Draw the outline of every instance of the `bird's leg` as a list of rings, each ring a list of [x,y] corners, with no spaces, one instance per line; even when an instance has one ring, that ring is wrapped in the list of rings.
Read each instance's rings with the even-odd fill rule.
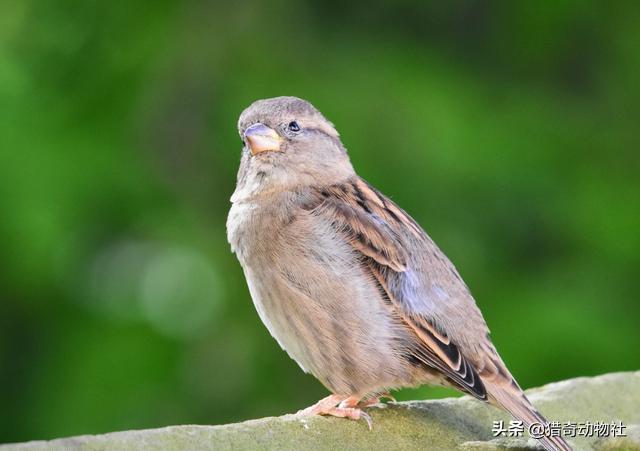
[[[362,400],[357,404],[361,407],[367,407],[375,405],[380,404],[382,399],[388,399],[396,403],[396,399],[388,392],[384,392],[376,396],[374,396],[364,400]]]
[[[322,399],[315,404],[298,412],[296,416],[303,416],[326,415],[344,418],[348,418],[354,420],[365,419],[369,428],[372,429],[372,421],[370,416],[359,408],[359,404],[360,398],[354,397],[347,397],[333,394]]]

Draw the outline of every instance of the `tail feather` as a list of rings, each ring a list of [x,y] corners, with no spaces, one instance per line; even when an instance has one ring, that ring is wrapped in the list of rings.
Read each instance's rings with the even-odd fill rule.
[[[544,432],[548,431],[548,422],[543,415],[538,412],[528,399],[523,391],[510,373],[494,347],[489,340],[485,343],[484,357],[481,361],[479,373],[487,392],[489,402],[504,409],[517,419],[522,421],[528,431],[532,424],[540,424],[544,426]],[[572,451],[571,446],[561,437],[549,435],[535,437],[547,451]]]
[[[508,387],[498,387],[494,386],[488,387],[490,400],[504,409],[519,420],[521,420],[528,430],[531,424],[538,423],[546,426],[548,422],[543,415],[538,412],[528,399],[524,393],[514,380]],[[570,446],[562,437],[545,435],[537,439],[547,451],[573,451]]]

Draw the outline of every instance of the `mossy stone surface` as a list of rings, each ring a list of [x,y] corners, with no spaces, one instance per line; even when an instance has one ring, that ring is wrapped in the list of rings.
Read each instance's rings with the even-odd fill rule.
[[[1,451],[24,450],[267,450],[525,450],[541,449],[534,440],[526,438],[492,437],[492,421],[510,419],[507,415],[497,409],[467,397],[453,399],[396,403],[367,409],[373,419],[373,430],[369,430],[365,422],[323,417],[300,419],[291,415],[252,420],[241,423],[215,426],[171,426],[159,429],[116,432],[102,435],[72,437],[48,441],[38,441],[0,446]],[[527,391],[531,400],[551,421],[596,422],[623,421],[627,436],[614,438],[580,437],[570,439],[576,450],[589,450],[640,449],[640,372],[609,374],[591,378],[579,378],[551,384]]]

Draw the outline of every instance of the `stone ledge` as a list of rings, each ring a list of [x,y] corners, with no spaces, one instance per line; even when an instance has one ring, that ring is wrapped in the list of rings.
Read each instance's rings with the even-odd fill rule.
[[[252,420],[235,424],[212,426],[183,425],[154,429],[117,432],[100,435],[88,435],[54,440],[2,445],[0,451],[25,450],[260,450],[368,450],[375,449],[398,450],[433,449],[442,450],[528,450],[539,449],[534,440],[523,438],[493,438],[492,431],[493,420],[510,420],[508,416],[500,411],[468,397],[438,400],[395,403],[368,409],[373,419],[373,430],[369,431],[365,423],[323,417],[300,419],[289,415]],[[578,437],[570,440],[576,450],[591,450],[640,449],[640,372],[614,373],[591,378],[577,378],[526,391],[531,400],[551,421],[600,422],[622,421],[626,426],[627,437],[607,438],[590,438]]]

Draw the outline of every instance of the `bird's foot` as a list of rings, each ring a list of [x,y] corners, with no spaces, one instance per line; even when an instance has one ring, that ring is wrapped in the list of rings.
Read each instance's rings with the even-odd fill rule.
[[[354,397],[346,397],[338,395],[330,395],[311,406],[298,412],[295,416],[306,416],[325,415],[343,418],[348,418],[354,420],[365,419],[370,430],[372,429],[372,420],[370,415],[363,411],[360,407],[359,399]]]
[[[396,403],[396,399],[388,392],[384,392],[376,396],[363,400],[361,400],[358,404],[358,406],[363,407],[369,407],[374,405],[381,404],[381,400],[384,399],[388,399]]]

